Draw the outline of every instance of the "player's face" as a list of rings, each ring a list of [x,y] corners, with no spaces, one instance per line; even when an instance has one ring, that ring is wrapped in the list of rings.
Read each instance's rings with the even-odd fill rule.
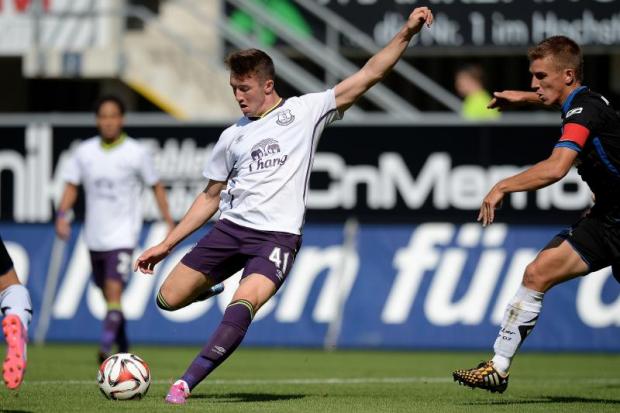
[[[530,63],[530,71],[532,75],[531,87],[536,92],[543,103],[548,106],[557,105],[561,105],[570,92],[570,87],[573,83],[571,78],[570,71],[559,69],[553,61],[551,56],[547,56],[543,58],[534,60]]]
[[[256,74],[250,74],[243,77],[236,76],[231,74],[230,79],[230,83],[236,100],[243,114],[248,117],[259,116],[268,108],[265,108],[267,96],[273,88],[273,80],[262,81]]]
[[[471,93],[475,91],[481,87],[474,78],[467,73],[463,72],[458,72],[455,78],[455,88],[460,97],[467,97]]]
[[[96,117],[97,127],[99,130],[100,136],[105,140],[114,140],[118,138],[122,132],[123,126],[124,118],[117,104],[108,100],[102,104]]]

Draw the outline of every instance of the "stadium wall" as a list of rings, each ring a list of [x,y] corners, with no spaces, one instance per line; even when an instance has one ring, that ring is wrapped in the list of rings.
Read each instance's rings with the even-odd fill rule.
[[[332,325],[342,322],[336,343],[344,347],[399,348],[488,349],[495,337],[504,306],[516,289],[526,265],[554,234],[579,217],[590,204],[590,193],[573,172],[560,183],[536,194],[512,195],[498,213],[498,223],[484,230],[474,222],[481,199],[494,181],[548,155],[559,133],[556,126],[531,127],[511,125],[459,126],[336,127],[327,129],[319,146],[312,177],[303,245],[285,287],[259,312],[247,338],[248,345],[323,346]],[[54,246],[53,205],[63,188],[59,173],[72,145],[96,131],[85,125],[35,124],[0,127],[3,138],[0,154],[0,231],[34,300],[35,316],[32,331],[36,330]],[[609,268],[567,283],[548,293],[539,327],[529,338],[524,349],[620,351],[620,290]],[[216,325],[240,275],[230,278],[224,295],[171,314],[159,311],[154,300],[157,288],[168,271],[207,229],[190,236],[151,276],[133,275],[123,298],[132,340],[156,343],[200,343]],[[166,126],[134,125],[127,131],[150,147],[168,190],[174,214],[178,219],[205,183],[199,174],[222,127],[193,125]],[[47,340],[60,341],[97,341],[105,305],[90,281],[88,253],[81,239],[80,207],[73,234],[63,251]],[[143,228],[139,250],[163,238],[166,226],[152,221]],[[352,245],[345,243],[344,222],[352,217],[360,223]],[[143,204],[147,217],[156,219],[156,207],[146,191]]]

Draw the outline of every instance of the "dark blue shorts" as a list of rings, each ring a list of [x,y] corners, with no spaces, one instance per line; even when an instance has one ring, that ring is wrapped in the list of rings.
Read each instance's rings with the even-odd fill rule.
[[[598,210],[595,206],[589,214],[582,218],[570,227],[558,234],[559,237],[566,240],[588,265],[590,272],[593,272],[610,265],[614,267],[614,273],[617,278],[616,269],[620,268],[620,215],[616,212],[607,212],[604,210]]]
[[[106,279],[110,279],[120,281],[125,287],[130,275],[132,260],[132,249],[118,249],[109,251],[90,251],[91,264],[94,281],[98,287],[103,289]]]
[[[297,252],[301,244],[301,236],[288,233],[256,230],[238,225],[227,220],[223,219],[217,222],[211,230],[180,260],[183,264],[212,278],[217,283],[222,282],[243,268],[242,278],[254,272],[265,276],[275,283],[277,289],[279,289],[290,270]]]

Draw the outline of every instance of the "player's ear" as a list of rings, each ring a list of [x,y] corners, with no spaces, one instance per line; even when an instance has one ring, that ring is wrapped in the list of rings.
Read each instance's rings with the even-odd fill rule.
[[[566,85],[569,86],[574,84],[576,80],[575,71],[572,69],[566,69],[564,73],[564,80]]]
[[[266,80],[263,87],[264,89],[265,94],[270,94],[273,92],[274,88],[274,81],[271,79],[267,79],[269,80]]]

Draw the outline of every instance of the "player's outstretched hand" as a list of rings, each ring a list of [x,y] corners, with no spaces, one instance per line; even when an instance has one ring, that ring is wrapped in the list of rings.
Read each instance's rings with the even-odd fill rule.
[[[501,111],[523,105],[530,104],[542,104],[538,96],[535,92],[511,90],[505,90],[503,91],[493,93],[493,98],[487,106],[490,109],[498,109]]]
[[[407,26],[413,34],[417,34],[422,28],[425,23],[429,28],[433,21],[433,15],[431,10],[427,7],[418,7],[413,10],[409,17],[407,22]]]
[[[493,223],[495,214],[495,209],[501,207],[502,200],[505,194],[501,191],[495,186],[487,195],[484,199],[478,216],[477,221],[482,222],[483,228]]]
[[[162,244],[159,244],[155,246],[150,248],[141,254],[136,261],[134,265],[134,271],[139,271],[145,274],[153,274],[155,265],[165,258],[170,252],[166,246]]]

